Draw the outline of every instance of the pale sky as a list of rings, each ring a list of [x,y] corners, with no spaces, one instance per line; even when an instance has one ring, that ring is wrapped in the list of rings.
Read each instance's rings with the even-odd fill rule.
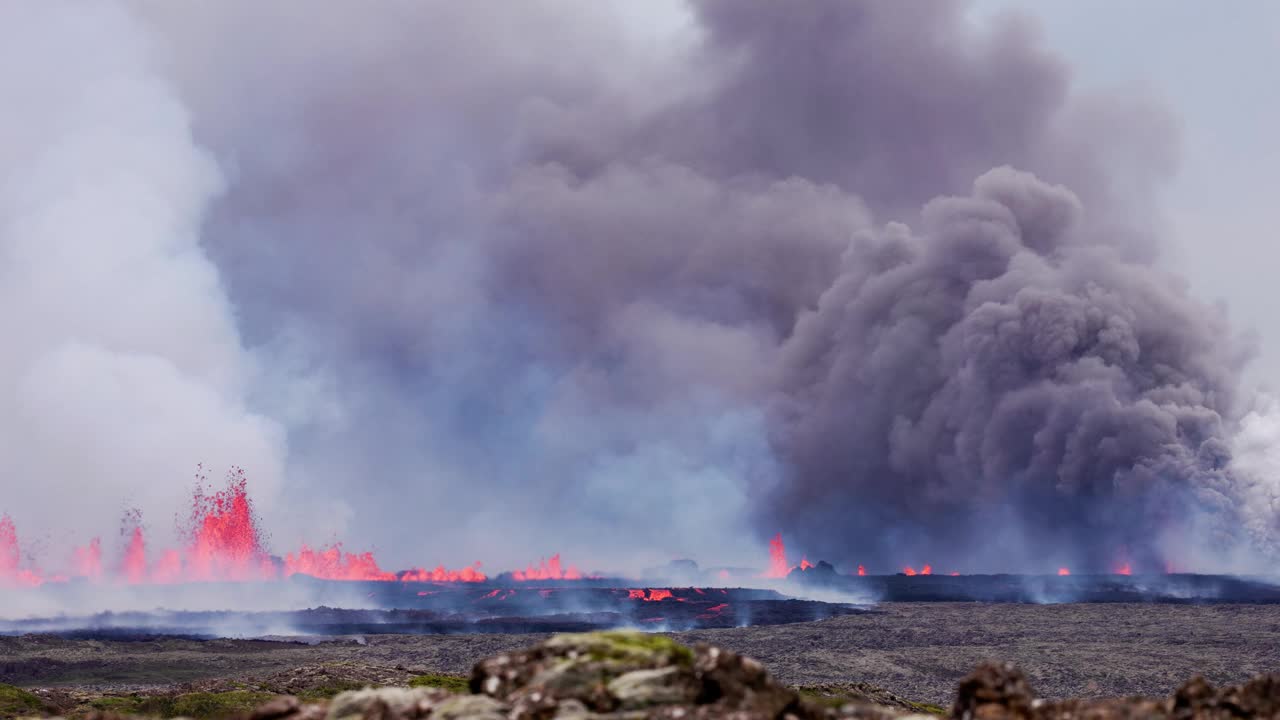
[[[980,15],[1014,7],[1039,18],[1049,46],[1070,62],[1080,87],[1135,87],[1153,94],[1170,108],[1181,125],[1181,167],[1166,204],[1176,234],[1166,252],[1169,265],[1188,277],[1196,293],[1209,300],[1224,300],[1237,327],[1255,330],[1262,350],[1250,374],[1254,381],[1280,388],[1280,232],[1280,61],[1280,4],[1269,0],[1239,0],[1229,3],[1172,2],[1165,0],[1057,0],[1043,3],[1024,0],[975,0],[975,9]]]

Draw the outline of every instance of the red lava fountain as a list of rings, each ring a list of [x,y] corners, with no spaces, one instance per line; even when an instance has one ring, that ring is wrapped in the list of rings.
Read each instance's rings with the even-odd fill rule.
[[[792,566],[787,562],[785,545],[780,532],[769,541],[769,551],[770,559],[768,569],[760,576],[766,578],[774,578],[779,579],[786,578],[794,569],[806,570],[815,566],[803,556],[798,566]]]
[[[127,584],[169,584],[187,582],[229,582],[278,580],[298,573],[328,580],[431,582],[482,582],[487,579],[476,564],[460,570],[414,568],[398,574],[381,569],[371,552],[345,553],[340,544],[316,550],[304,545],[280,559],[268,553],[242,470],[234,467],[223,490],[210,493],[203,486],[204,477],[198,474],[189,515],[180,533],[186,540],[181,548],[164,548],[152,556],[139,510],[126,511],[120,534],[122,542],[119,559],[113,564],[104,564],[101,540],[97,538],[73,550],[68,566],[72,576],[93,582],[108,581]],[[33,567],[22,567],[16,526],[8,516],[0,516],[0,585],[37,585],[68,580],[65,576],[43,574]],[[575,568],[561,573],[557,555],[546,572],[569,579],[581,576]]]
[[[516,570],[512,575],[516,581],[552,580],[574,580],[581,579],[582,575],[578,569],[572,565],[562,569],[560,555],[557,553],[548,560],[541,560],[537,566],[530,565],[524,570]]]

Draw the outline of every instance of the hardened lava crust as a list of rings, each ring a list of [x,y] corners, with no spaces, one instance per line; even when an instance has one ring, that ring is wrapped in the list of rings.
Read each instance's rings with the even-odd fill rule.
[[[812,622],[671,633],[679,642],[709,642],[761,660],[779,681],[793,685],[866,683],[915,700],[946,705],[952,701],[957,683],[984,659],[1011,662],[1023,671],[1039,697],[1167,696],[1189,677],[1200,673],[1213,683],[1239,683],[1258,673],[1280,670],[1280,604],[1068,603],[1064,604],[968,603],[886,603],[864,612]],[[548,636],[540,633],[454,635],[378,635],[237,640],[139,636],[122,639],[80,639],[37,634],[0,638],[0,682],[51,691],[156,689],[181,683],[210,685],[276,676],[304,666],[356,683],[371,677],[393,682],[424,673],[467,673],[480,659],[529,646]]]

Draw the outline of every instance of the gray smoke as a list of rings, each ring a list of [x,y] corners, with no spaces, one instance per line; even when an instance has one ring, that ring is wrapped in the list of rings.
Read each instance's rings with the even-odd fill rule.
[[[149,30],[157,69],[187,110],[194,140],[219,163],[226,190],[210,203],[200,237],[235,308],[240,339],[257,361],[251,407],[288,427],[289,463],[279,496],[341,498],[346,509],[290,526],[311,541],[346,524],[349,538],[378,546],[389,565],[484,560],[511,566],[557,550],[586,567],[636,567],[677,556],[759,563],[762,539],[781,529],[797,552],[886,570],[921,561],[958,569],[1044,570],[1051,561],[1102,569],[1123,558],[1153,570],[1270,542],[1276,519],[1247,498],[1276,497],[1273,480],[1240,481],[1230,468],[1236,379],[1246,356],[1219,311],[1197,304],[1178,280],[1158,270],[1160,186],[1176,167],[1174,123],[1145,99],[1080,92],[1026,17],[975,25],[961,3],[708,1],[652,3],[652,15],[625,18],[626,4],[528,2],[505,6],[434,2],[369,6],[129,3],[128,12]],[[268,526],[289,502],[265,507]]]

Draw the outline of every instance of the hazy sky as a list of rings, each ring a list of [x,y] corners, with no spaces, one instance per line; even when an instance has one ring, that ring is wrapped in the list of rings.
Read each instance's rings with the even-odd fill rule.
[[[1276,247],[1280,214],[1280,79],[1280,4],[1266,0],[1244,0],[1227,4],[1173,3],[1162,0],[1077,0],[1044,3],[1021,0],[977,0],[974,7],[980,15],[1015,8],[1035,15],[1040,21],[1050,46],[1068,59],[1082,87],[1118,87],[1153,94],[1171,108],[1181,127],[1181,166],[1167,203],[1174,234],[1167,261],[1190,279],[1195,291],[1209,300],[1226,300],[1236,326],[1257,331],[1261,354],[1253,368],[1253,378],[1272,387],[1280,386],[1280,319],[1275,310],[1280,294],[1275,281],[1280,252]]]

